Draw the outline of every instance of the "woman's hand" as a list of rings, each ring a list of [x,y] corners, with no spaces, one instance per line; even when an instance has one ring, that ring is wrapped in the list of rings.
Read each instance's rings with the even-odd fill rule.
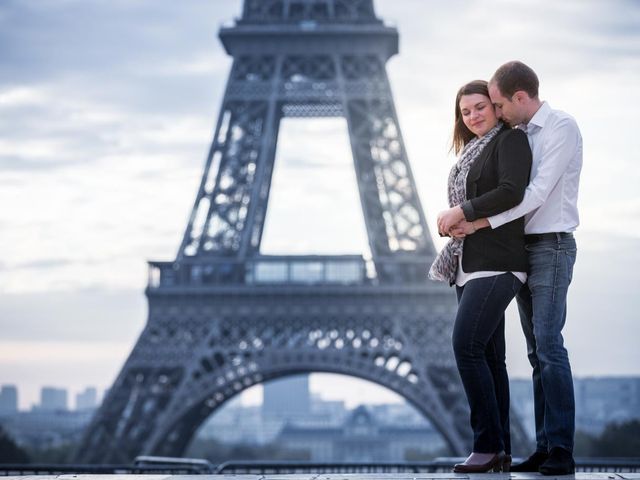
[[[478,230],[489,227],[491,226],[487,218],[480,218],[482,219],[477,219],[472,222],[468,222],[465,220],[460,221],[450,229],[449,234],[451,237],[460,238],[476,233]]]
[[[459,238],[463,238],[476,232],[476,228],[473,222],[467,222],[466,220],[462,220],[451,228],[449,232],[451,237]]]
[[[437,223],[440,236],[446,236],[450,235],[450,231],[452,227],[462,220],[464,220],[464,214],[460,206],[456,206],[444,211],[443,211],[438,214],[438,218]]]

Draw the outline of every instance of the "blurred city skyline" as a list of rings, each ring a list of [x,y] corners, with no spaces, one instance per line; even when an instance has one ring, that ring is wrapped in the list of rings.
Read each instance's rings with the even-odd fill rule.
[[[216,36],[218,27],[240,15],[242,1],[87,1],[22,0],[0,4],[0,162],[0,252],[0,384],[16,384],[21,387],[20,406],[25,409],[37,399],[40,385],[55,385],[79,392],[86,384],[108,389],[146,322],[146,260],[171,260],[177,251],[196,192],[231,64]],[[640,99],[640,4],[629,0],[510,3],[506,0],[430,2],[419,0],[373,0],[379,17],[400,29],[400,52],[387,66],[408,155],[432,233],[437,212],[446,207],[445,184],[453,158],[449,152],[454,94],[461,84],[475,78],[488,78],[500,63],[517,58],[534,67],[541,79],[541,98],[575,116],[582,130],[585,154],[580,197],[581,225],[577,233],[579,250],[569,307],[566,340],[576,375],[640,375],[638,300],[634,287],[640,256],[640,201],[636,186],[640,175],[635,159],[640,141],[634,130],[634,106]],[[262,253],[367,253],[367,245],[344,119],[286,120],[282,123]],[[396,399],[395,394],[358,379],[314,374],[310,388],[328,398],[346,398],[355,405],[363,398],[384,402]],[[530,374],[514,306],[510,307],[508,327],[508,367],[514,378]],[[258,403],[260,387],[245,392],[246,403]]]

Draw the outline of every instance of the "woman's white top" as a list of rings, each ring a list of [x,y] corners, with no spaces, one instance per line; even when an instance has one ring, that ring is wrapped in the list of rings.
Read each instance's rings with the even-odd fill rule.
[[[455,284],[460,287],[464,286],[468,281],[479,278],[484,278],[503,274],[508,272],[496,271],[481,271],[469,273],[464,272],[462,266],[462,255],[458,255],[458,268],[457,270]],[[510,272],[524,284],[527,279],[527,274],[524,272]]]

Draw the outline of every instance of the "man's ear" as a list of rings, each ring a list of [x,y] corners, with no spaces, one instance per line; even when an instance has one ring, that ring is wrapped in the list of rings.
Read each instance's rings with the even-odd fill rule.
[[[513,98],[515,99],[517,103],[522,103],[528,99],[529,98],[528,94],[524,91],[520,90],[521,91],[516,91]]]

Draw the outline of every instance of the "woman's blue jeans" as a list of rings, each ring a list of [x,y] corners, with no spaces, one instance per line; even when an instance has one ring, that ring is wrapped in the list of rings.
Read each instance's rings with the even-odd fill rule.
[[[511,273],[504,274],[471,280],[461,287],[456,287],[458,299],[458,307],[453,334],[453,348],[458,368],[470,407],[470,421],[474,437],[473,452],[484,453],[497,453],[503,450],[509,455],[511,451],[509,416],[509,384],[505,361],[505,310],[523,284]]]
[[[574,238],[565,234],[563,237],[526,244],[529,262],[529,274],[527,283],[517,295],[517,299],[522,327],[527,341],[528,357],[533,369],[532,375],[533,383],[537,450],[546,452],[554,447],[560,447],[573,452],[575,424],[575,403],[571,368],[561,332],[566,322],[567,297],[568,289],[572,279],[577,250]]]

